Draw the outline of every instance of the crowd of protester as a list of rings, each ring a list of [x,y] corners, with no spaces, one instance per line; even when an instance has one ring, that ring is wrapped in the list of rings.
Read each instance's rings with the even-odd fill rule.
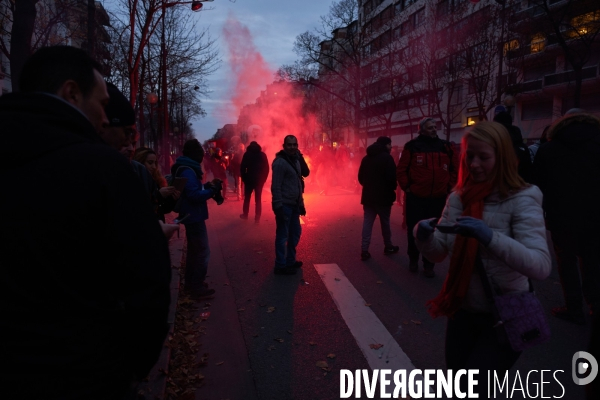
[[[165,178],[154,149],[138,147],[134,108],[117,87],[104,81],[99,66],[83,51],[65,45],[38,50],[24,65],[18,92],[0,96],[0,118],[3,122],[2,179],[12,184],[19,196],[2,196],[2,209],[8,210],[3,226],[0,328],[6,333],[0,354],[11,372],[1,375],[2,385],[15,398],[128,398],[156,361],[166,335],[169,300],[170,267],[167,240],[185,224],[187,247],[184,294],[195,300],[211,298],[216,292],[206,282],[211,247],[206,226],[209,199],[221,204],[227,197],[228,170],[234,183],[231,191],[243,200],[241,219],[249,219],[251,196],[255,195],[254,219],[257,224],[262,216],[262,192],[271,168],[259,143],[239,144],[228,154],[218,147],[207,153],[196,139],[188,140]],[[373,223],[379,216],[386,256],[400,251],[393,243],[390,217],[395,201],[402,206],[410,272],[417,273],[420,256],[425,277],[435,277],[434,264],[449,258],[450,268],[439,294],[427,304],[432,317],[448,317],[445,357],[448,368],[509,371],[523,351],[497,334],[497,317],[489,297],[532,291],[532,280],[546,279],[552,269],[545,228],[551,232],[565,303],[552,309],[553,316],[577,324],[586,324],[586,314],[600,313],[600,213],[590,188],[600,187],[600,119],[577,109],[545,129],[541,139],[528,148],[508,111],[500,111],[491,122],[479,122],[469,129],[458,145],[437,137],[435,118],[424,118],[419,125],[419,135],[401,149],[384,135],[367,147],[349,147],[344,143],[300,152],[296,136],[286,135],[271,165],[272,208],[276,222],[274,275],[294,275],[304,264],[295,257],[301,234],[300,216],[307,213],[303,195],[307,184],[325,196],[336,186],[361,195],[364,214],[360,259],[368,261]],[[173,212],[178,216],[171,224],[165,216]]]

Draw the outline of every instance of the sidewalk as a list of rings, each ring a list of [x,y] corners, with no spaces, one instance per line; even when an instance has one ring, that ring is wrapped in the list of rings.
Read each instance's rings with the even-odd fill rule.
[[[246,346],[243,337],[233,290],[229,283],[224,257],[218,236],[208,219],[207,224],[211,254],[206,281],[216,291],[214,299],[200,302],[202,306],[198,312],[210,311],[210,316],[202,323],[206,333],[201,337],[201,347],[197,358],[207,355],[207,364],[199,370],[204,377],[202,386],[196,390],[196,399],[232,399],[258,400]],[[138,399],[153,400],[166,398],[167,375],[162,371],[168,371],[171,354],[171,348],[165,344],[158,361],[149,375],[148,382],[143,382],[138,388]],[[182,226],[179,239],[175,236],[169,243],[172,264],[171,303],[169,314],[169,331],[166,342],[173,334],[176,310],[180,286],[180,276],[179,271],[184,255],[185,230]]]

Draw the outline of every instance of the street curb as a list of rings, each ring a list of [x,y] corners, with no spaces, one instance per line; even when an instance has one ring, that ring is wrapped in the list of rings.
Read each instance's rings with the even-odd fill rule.
[[[169,344],[169,340],[173,335],[178,298],[180,286],[180,275],[179,270],[184,255],[183,250],[185,238],[185,230],[181,228],[180,238],[172,238],[169,242],[169,248],[172,268],[171,291],[171,299],[168,317],[169,330],[162,350],[158,360],[151,371],[148,376],[148,380],[141,383],[138,387],[136,399],[141,400],[161,400],[165,398],[167,382],[167,374],[171,356],[171,348]]]

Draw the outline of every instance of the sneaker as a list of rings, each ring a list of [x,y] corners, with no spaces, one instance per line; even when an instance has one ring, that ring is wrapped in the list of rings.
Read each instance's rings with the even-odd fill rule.
[[[297,270],[297,268],[291,267],[275,267],[274,270],[274,274],[277,275],[292,275],[296,274]]]
[[[552,308],[551,313],[556,317],[560,319],[574,323],[578,325],[585,325],[586,321],[583,312],[579,313],[580,314],[570,312],[567,307],[562,306],[558,307]]]
[[[369,260],[367,259],[371,258],[371,256],[369,252],[367,251],[362,251],[360,256],[362,261]]]
[[[424,263],[424,276],[428,278],[432,278],[435,277],[434,266],[434,264]]]
[[[411,262],[413,261],[409,262],[409,271],[414,273],[418,271],[418,262]]]
[[[287,268],[301,268],[303,264],[303,262],[299,261],[295,261],[294,263],[288,266],[285,267]]]
[[[386,246],[384,249],[384,254],[393,254],[398,252],[399,250],[399,246]]]
[[[240,218],[246,220],[248,219],[248,214],[240,214]]]
[[[197,291],[187,291],[186,293],[191,299],[196,300],[200,300],[212,298],[215,292],[215,290],[213,289],[209,289],[205,287],[203,287],[203,288]]]

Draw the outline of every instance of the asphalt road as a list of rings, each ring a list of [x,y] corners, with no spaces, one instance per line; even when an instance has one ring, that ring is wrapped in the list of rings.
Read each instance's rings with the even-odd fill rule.
[[[362,208],[359,195],[337,187],[326,197],[310,191],[305,196],[308,214],[303,218],[302,235],[298,249],[298,259],[304,262],[303,270],[295,276],[277,276],[273,275],[275,223],[270,206],[270,194],[266,188],[263,195],[263,216],[259,224],[254,224],[254,203],[248,220],[239,219],[243,203],[232,197],[220,206],[210,201],[208,223],[212,254],[208,280],[217,292],[210,306],[211,315],[207,322],[207,334],[203,340],[203,350],[211,354],[211,361],[204,372],[206,385],[196,392],[196,399],[296,399],[340,399],[340,370],[370,369],[364,354],[390,348],[391,343],[383,343],[383,349],[362,348],[355,337],[356,325],[341,313],[340,298],[333,298],[314,265],[336,264],[343,275],[335,281],[347,282],[359,293],[361,302],[370,309],[417,369],[445,369],[444,352],[445,318],[433,319],[426,312],[425,303],[439,292],[448,268],[448,261],[435,266],[437,276],[432,279],[424,277],[421,268],[418,274],[409,273],[406,252],[406,233],[401,226],[402,215],[400,207],[394,206],[392,212],[392,241],[401,247],[398,254],[384,256],[379,221],[375,222],[370,251],[373,257],[364,263],[359,257],[362,222]],[[551,275],[545,282],[535,282],[536,290],[546,308],[552,331],[552,341],[524,352],[508,379],[513,397],[499,394],[494,398],[541,398],[540,387],[544,388],[543,397],[577,400],[585,398],[583,388],[574,384],[571,378],[571,360],[574,353],[588,348],[591,324],[581,327],[552,318],[549,309],[563,302],[555,264]],[[540,372],[532,371],[551,370],[542,378]],[[557,370],[556,376],[561,385],[551,376]],[[515,378],[517,369],[521,379]]]

